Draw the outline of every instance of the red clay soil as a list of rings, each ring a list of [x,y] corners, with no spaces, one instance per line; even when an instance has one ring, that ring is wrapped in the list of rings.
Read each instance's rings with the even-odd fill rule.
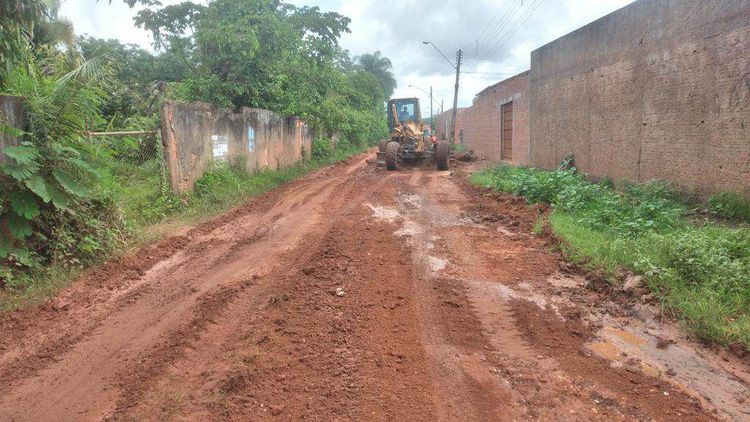
[[[317,172],[254,199],[227,214],[92,271],[45,304],[0,316],[0,420],[18,421],[75,420],[316,420],[325,421],[374,420],[445,421],[550,420],[742,420],[742,409],[704,398],[721,397],[595,354],[591,343],[601,337],[602,315],[623,313],[622,306],[610,303],[604,295],[577,285],[582,277],[564,273],[570,267],[553,252],[550,238],[531,234],[541,208],[530,208],[515,198],[489,195],[464,185],[461,176],[419,167],[390,172],[378,168],[364,155]],[[746,386],[746,366],[734,366],[732,382]],[[718,385],[729,376],[727,367],[716,367]]]

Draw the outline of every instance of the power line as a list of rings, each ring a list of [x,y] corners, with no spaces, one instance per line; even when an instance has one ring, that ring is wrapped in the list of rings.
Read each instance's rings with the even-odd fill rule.
[[[507,31],[507,35],[500,39],[496,46],[489,51],[485,57],[487,58],[491,58],[503,48],[512,38],[518,31],[530,18],[536,10],[541,4],[543,0],[535,0],[526,10],[519,20]]]
[[[507,35],[511,27],[515,26],[519,22],[525,11],[522,7],[518,7],[513,16],[505,21],[496,33],[492,40],[488,40],[486,44],[483,49],[483,53],[479,56],[485,56],[486,52],[494,48],[500,40],[504,39]]]
[[[478,44],[479,41],[497,19],[503,11],[507,9],[507,7],[500,7],[497,12],[493,17],[487,24],[477,37],[476,39]],[[503,6],[507,6],[507,1],[503,3]]]
[[[479,41],[483,44],[497,36],[498,32],[503,28],[505,23],[512,18],[523,4],[523,0],[520,0],[516,3],[511,3],[509,7],[506,8],[501,18],[495,23],[494,28],[488,32],[484,38],[480,37]]]
[[[520,72],[489,72],[469,71],[465,71],[461,73],[467,74],[486,75],[495,75],[499,76],[506,75],[514,75]]]
[[[523,7],[523,1],[521,0],[515,7],[511,7],[501,20],[497,24],[493,30],[489,33],[485,39],[480,41],[483,46],[487,45],[488,46],[494,43],[498,38],[502,36],[504,32],[507,28],[509,23],[513,21],[514,18]]]

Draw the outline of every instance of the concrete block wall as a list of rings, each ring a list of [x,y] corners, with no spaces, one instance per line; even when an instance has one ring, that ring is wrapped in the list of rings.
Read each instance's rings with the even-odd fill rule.
[[[249,108],[243,108],[238,114],[228,109],[220,109],[204,103],[180,103],[167,100],[162,109],[162,139],[165,157],[170,174],[171,185],[175,193],[182,194],[192,190],[197,179],[201,177],[212,162],[217,161],[242,160],[248,171],[264,169],[277,169],[290,166],[311,153],[312,143],[312,129],[296,117],[282,117],[268,110]]]
[[[552,169],[568,154],[575,154],[577,168],[593,175],[644,182],[653,179],[669,180],[703,195],[723,190],[735,190],[750,194],[750,0],[639,0],[532,52],[530,77],[531,145],[531,165]]]
[[[6,95],[0,95],[0,126],[7,126],[21,129],[24,125],[23,104],[23,98],[21,97]],[[6,163],[7,158],[3,152],[6,146],[17,145],[17,140],[13,137],[4,133],[0,133],[0,165]]]
[[[495,161],[501,161],[501,105],[513,101],[513,150],[511,163],[519,165],[528,165],[529,158],[529,72],[527,71],[488,87],[475,96],[472,106],[466,109],[463,114],[464,143],[467,148],[474,151],[479,156]]]

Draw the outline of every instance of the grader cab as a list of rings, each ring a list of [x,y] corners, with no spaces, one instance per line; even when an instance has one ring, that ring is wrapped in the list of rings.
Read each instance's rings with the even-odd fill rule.
[[[396,170],[400,161],[415,161],[425,159],[434,160],[438,170],[448,170],[448,162],[450,149],[447,141],[437,141],[433,136],[432,140],[422,121],[420,111],[419,102],[417,98],[390,99],[387,104],[387,117],[390,133],[390,139],[380,141],[378,155],[378,162],[384,163],[387,170]]]

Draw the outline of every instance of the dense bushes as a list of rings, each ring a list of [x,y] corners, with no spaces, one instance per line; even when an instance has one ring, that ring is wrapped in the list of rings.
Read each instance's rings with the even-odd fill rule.
[[[710,223],[695,225],[690,222],[692,212],[669,185],[661,183],[625,186],[620,190],[614,190],[609,183],[590,183],[582,175],[563,170],[549,172],[501,165],[472,176],[472,183],[522,196],[530,202],[544,202],[554,205],[550,223],[555,232],[567,241],[565,247],[571,258],[615,274],[620,267],[645,276],[649,288],[656,293],[664,305],[676,311],[682,321],[705,339],[723,344],[741,344],[750,349],[750,228],[730,228]]]
[[[348,31],[349,19],[336,13],[323,13],[316,7],[298,7],[275,0],[213,0],[204,5],[188,2],[164,7],[158,2],[142,2],[145,7],[138,14],[137,22],[152,32],[160,54],[154,55],[136,46],[85,37],[76,39],[71,31],[65,40],[39,36],[35,30],[56,19],[44,1],[32,0],[34,14],[0,19],[0,37],[11,34],[14,38],[0,48],[0,92],[24,96],[29,116],[25,133],[0,124],[0,128],[21,140],[21,145],[4,149],[10,161],[0,169],[0,285],[15,287],[41,285],[63,270],[81,268],[103,259],[137,239],[144,229],[167,218],[210,214],[324,164],[344,158],[385,135],[384,90],[376,75],[359,67],[338,44],[339,35]],[[316,137],[310,160],[280,171],[245,172],[242,165],[216,165],[197,182],[194,194],[176,198],[167,184],[160,142],[157,136],[88,139],[84,131],[156,130],[160,100],[167,97],[237,108],[245,106],[265,108],[283,115],[298,115],[313,127]]]
[[[5,284],[14,285],[23,284],[27,278],[18,275],[17,268],[35,268],[52,265],[76,266],[94,259],[117,244],[125,230],[121,216],[110,197],[97,194],[98,171],[90,165],[91,146],[81,142],[80,129],[99,119],[99,108],[105,98],[100,82],[106,70],[97,63],[83,60],[78,55],[52,52],[42,58],[30,57],[25,67],[19,67],[6,76],[5,87],[8,93],[24,96],[27,131],[8,128],[19,141],[19,145],[5,148],[5,153],[9,160],[0,170],[0,224],[5,224],[8,236],[4,235],[0,241],[0,260],[4,265],[0,276]]]
[[[679,225],[687,210],[667,184],[653,183],[642,185],[626,185],[622,192],[615,192],[607,182],[597,184],[588,182],[584,176],[570,171],[557,171],[549,172],[509,166],[499,166],[472,176],[474,182],[481,185],[525,197],[531,203],[546,203],[553,204],[557,210],[566,212],[576,216],[577,221],[593,229],[604,231],[623,236],[632,236],[648,231],[664,232],[672,229]]]

